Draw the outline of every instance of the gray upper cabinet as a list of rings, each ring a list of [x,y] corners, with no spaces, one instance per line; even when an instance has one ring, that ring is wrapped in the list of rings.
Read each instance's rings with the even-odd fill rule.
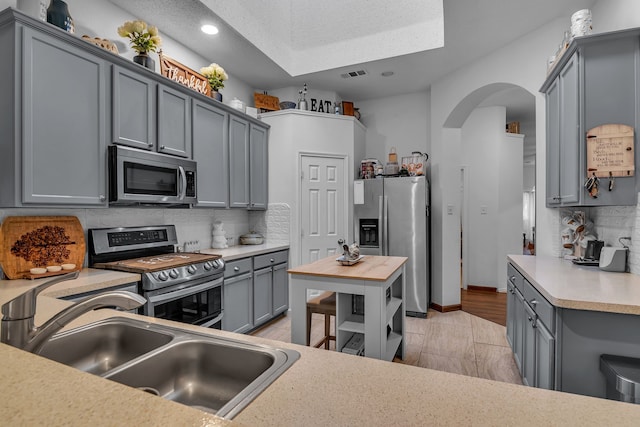
[[[263,210],[267,208],[268,192],[268,128],[251,123],[237,116],[231,115],[229,129],[230,177],[230,207],[239,207],[257,210]]]
[[[233,115],[230,117],[229,130],[229,139],[230,193],[230,207],[240,207],[245,208],[249,207],[249,183],[249,122]]]
[[[161,84],[158,84],[158,151],[166,154],[170,154],[183,157],[191,158],[192,145],[191,134],[191,100],[190,96]]]
[[[613,189],[609,191],[609,177],[601,177],[597,197],[592,197],[583,185],[589,175],[587,168],[587,132],[596,127],[607,124],[623,124],[633,127],[637,136],[640,110],[635,88],[640,85],[640,68],[637,58],[639,54],[639,29],[634,29],[579,38],[573,41],[569,48],[549,75],[541,89],[546,96],[547,109],[546,116],[547,135],[546,172],[546,207],[625,205],[635,205],[639,188],[635,177],[616,177]],[[636,149],[634,163],[640,162],[640,155]]]
[[[112,142],[148,150],[155,150],[156,138],[155,114],[156,110],[156,83],[142,75],[117,66],[113,66],[112,87],[113,96],[112,117]]]
[[[4,59],[2,91],[4,99],[1,127],[3,160],[0,166],[2,186],[0,198],[3,206],[70,205],[83,206],[106,206],[106,111],[107,107],[106,86],[106,62],[48,33],[17,24],[4,26],[0,35],[0,50]],[[16,49],[6,50],[12,44]]]
[[[250,201],[249,208],[256,210],[266,210],[268,199],[268,129],[251,123],[250,128]]]
[[[198,201],[197,206],[204,207],[224,208],[228,206],[229,192],[229,171],[228,138],[229,114],[221,109],[194,99],[192,107],[193,113],[193,159],[198,162]]]

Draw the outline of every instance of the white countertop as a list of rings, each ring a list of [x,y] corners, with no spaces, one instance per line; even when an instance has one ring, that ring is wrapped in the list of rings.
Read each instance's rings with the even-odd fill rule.
[[[200,253],[221,255],[225,261],[229,261],[276,251],[289,249],[289,244],[267,243],[259,245],[238,245],[223,249],[204,249],[200,251]]]
[[[209,414],[91,375],[25,352],[0,343],[0,410],[3,425],[93,426],[133,425],[210,426],[222,425],[277,426],[347,425],[351,426],[392,425],[595,425],[636,426],[640,417],[640,405],[636,405],[503,383],[355,356],[260,338],[202,328],[105,309],[88,313],[75,320],[70,328],[113,316],[133,317],[155,323],[258,343],[294,349],[300,352],[302,357],[230,422]],[[71,303],[46,296],[38,298],[38,324]],[[12,281],[3,281],[0,285],[0,304],[16,293]],[[74,287],[73,281],[63,282]]]
[[[554,306],[564,308],[640,315],[640,276],[629,273],[605,272],[596,267],[574,265],[571,261],[556,257],[542,256],[509,255],[508,258],[534,287]]]

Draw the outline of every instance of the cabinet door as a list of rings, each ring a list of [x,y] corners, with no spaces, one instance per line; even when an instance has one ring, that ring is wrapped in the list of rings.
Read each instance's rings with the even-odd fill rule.
[[[117,66],[113,66],[112,87],[112,142],[118,143],[142,149],[155,150],[156,133],[154,124],[156,107],[155,99],[156,93],[156,83],[145,77]]]
[[[536,318],[535,313],[525,302],[525,317],[524,328],[523,347],[522,368],[523,384],[530,386],[535,386],[535,367],[536,363],[535,359],[536,353],[536,326],[535,328]]]
[[[507,340],[513,351],[515,347],[515,329],[516,325],[515,316],[515,310],[516,298],[515,293],[514,286],[508,279],[507,284],[507,315],[506,334]]]
[[[158,151],[164,153],[184,157],[191,158],[192,147],[191,130],[191,98],[187,95],[169,88],[159,83],[158,88]]]
[[[228,186],[228,113],[218,108],[193,99],[193,159],[198,162],[198,201],[197,206],[224,208],[228,206],[229,191]]]
[[[254,322],[254,327],[272,318],[272,295],[272,268],[265,268],[254,272],[253,285],[253,302],[254,314],[253,318]]]
[[[273,267],[273,308],[272,313],[274,316],[287,310],[289,305],[288,302],[288,273],[287,275],[288,263],[280,264]]]
[[[514,351],[514,356],[516,364],[521,374],[523,374],[523,366],[522,362],[523,358],[524,340],[525,317],[524,298],[520,291],[516,288],[514,288],[515,296],[515,311],[514,316],[515,320],[514,337],[514,342],[515,346]]]
[[[105,93],[106,65],[103,60],[48,35],[23,27],[22,85],[22,192],[22,203],[106,206],[106,115],[107,99]]]
[[[555,338],[540,321],[536,321],[535,336],[535,378],[536,376],[535,386],[540,388],[549,389],[554,389],[555,365]]]
[[[581,123],[579,89],[579,55],[577,51],[560,73],[560,115],[559,168],[559,196],[562,205],[571,205],[577,203],[582,189],[580,165],[580,148],[582,139],[580,129]],[[586,175],[585,171],[582,175]]]
[[[228,331],[242,333],[250,330],[253,326],[253,312],[252,314],[253,290],[252,275],[250,273],[224,280],[224,300],[223,302],[224,314],[222,322],[222,329]]]
[[[232,115],[230,116],[229,133],[229,163],[230,207],[241,207],[245,208],[249,206],[249,122]]]
[[[267,209],[268,193],[268,137],[267,139],[268,129],[252,124],[250,126],[250,166],[249,170],[250,180],[250,209],[263,210]]]
[[[559,78],[556,79],[549,88],[546,95],[546,195],[546,203],[547,207],[558,206],[560,203],[560,161],[559,157],[560,145],[560,95]]]

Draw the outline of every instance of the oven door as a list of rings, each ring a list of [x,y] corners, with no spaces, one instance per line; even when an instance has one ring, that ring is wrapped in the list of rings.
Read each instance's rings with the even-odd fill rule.
[[[153,317],[217,329],[221,329],[221,323],[223,315],[223,277],[213,279],[207,279],[197,282],[187,282],[168,288],[147,292],[143,295],[148,299],[144,309],[144,314]]]

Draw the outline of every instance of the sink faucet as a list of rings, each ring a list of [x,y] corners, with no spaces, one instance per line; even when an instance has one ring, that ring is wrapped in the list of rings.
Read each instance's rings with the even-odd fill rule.
[[[41,326],[35,326],[34,322],[37,296],[44,290],[55,284],[78,277],[79,272],[75,271],[55,278],[39,285],[22,294],[2,305],[2,316],[0,335],[0,342],[37,354],[50,337],[73,320],[85,313],[99,308],[110,307],[116,307],[128,310],[134,309],[145,303],[146,299],[139,295],[125,291],[113,291],[91,296],[60,312]]]

